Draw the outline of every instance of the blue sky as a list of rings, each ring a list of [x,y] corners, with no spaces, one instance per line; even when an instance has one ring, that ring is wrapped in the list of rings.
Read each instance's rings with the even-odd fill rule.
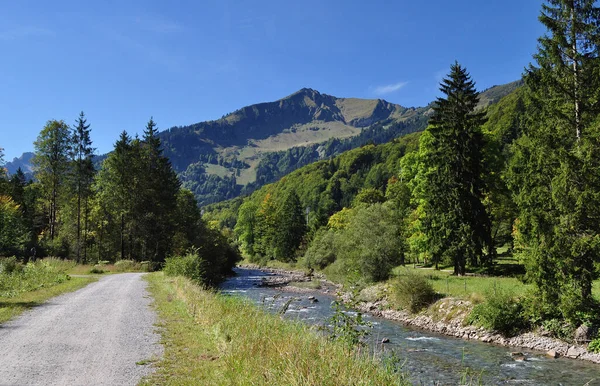
[[[162,129],[214,119],[246,105],[279,99],[305,86],[339,97],[380,98],[406,106],[424,106],[438,95],[437,85],[455,59],[466,66],[480,89],[518,79],[536,51],[537,39],[545,31],[537,19],[542,0],[437,0],[423,1],[391,0],[219,1],[33,1],[0,1],[0,147],[4,148],[7,162],[25,151],[32,151],[35,138],[48,119],[62,119],[72,125],[80,111],[84,111],[92,128],[92,138],[98,153],[110,152],[119,132],[140,133],[151,115]]]

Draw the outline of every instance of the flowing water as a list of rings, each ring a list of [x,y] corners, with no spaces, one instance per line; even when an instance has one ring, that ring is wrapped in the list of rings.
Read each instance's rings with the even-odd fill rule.
[[[467,374],[473,384],[496,385],[600,385],[600,365],[587,362],[563,358],[553,359],[546,357],[544,353],[522,349],[502,347],[475,341],[469,341],[426,332],[405,326],[398,322],[365,315],[366,320],[373,324],[369,338],[371,347],[384,351],[384,355],[394,354],[403,371],[408,373],[413,385],[458,385]],[[318,293],[304,293],[283,292],[274,288],[258,286],[264,277],[274,275],[263,271],[237,268],[236,275],[222,284],[222,292],[229,294],[247,297],[269,310],[276,312],[292,299],[285,314],[287,318],[298,319],[310,324],[324,325],[333,312],[331,306],[334,297]],[[522,352],[525,356],[525,361],[516,361],[510,356],[513,351]],[[314,303],[307,298],[312,295],[319,301]],[[380,343],[383,338],[388,338],[391,342],[384,344]]]

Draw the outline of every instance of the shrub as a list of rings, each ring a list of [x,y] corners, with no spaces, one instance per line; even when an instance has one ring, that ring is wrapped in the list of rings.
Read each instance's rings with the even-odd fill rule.
[[[21,293],[36,290],[40,288],[52,286],[63,282],[69,279],[69,276],[63,271],[59,269],[53,264],[53,260],[46,259],[28,263],[24,265],[18,262],[15,258],[1,259],[0,266],[3,267],[0,273],[0,297],[14,297]],[[9,272],[4,270],[8,267]]]
[[[22,270],[23,269],[23,265],[19,262],[15,256],[11,256],[13,257],[1,258],[0,261],[0,274],[10,274],[14,272],[18,272]]]
[[[573,337],[576,329],[575,325],[568,321],[556,319],[552,319],[546,320],[541,323],[543,329],[550,333],[554,337],[566,341],[573,341]]]
[[[486,294],[486,301],[474,307],[469,317],[470,323],[479,325],[487,329],[494,330],[506,335],[511,335],[518,332],[527,326],[527,322],[524,316],[523,306],[518,299],[508,292],[499,289],[493,293]]]
[[[164,273],[169,276],[183,276],[192,280],[198,284],[203,285],[207,283],[206,270],[206,262],[203,258],[199,256],[198,251],[193,249],[183,256],[177,256],[166,259],[163,269]]]
[[[308,268],[315,268],[322,270],[326,267],[334,262],[336,258],[335,245],[335,231],[331,230],[321,230],[316,233],[315,237],[306,252],[304,256],[300,261],[300,264]]]
[[[118,260],[114,265],[117,272],[137,271],[141,269],[141,264],[137,263],[132,260]]]
[[[103,274],[105,272],[102,268],[102,265],[96,265],[90,269],[89,273],[94,274]]]
[[[436,300],[437,295],[432,286],[424,277],[413,273],[407,273],[406,275],[400,276],[393,281],[392,282],[392,292],[393,300],[401,307],[413,313],[416,313]]]
[[[596,338],[589,343],[588,348],[589,351],[595,353],[600,353],[600,338]]]

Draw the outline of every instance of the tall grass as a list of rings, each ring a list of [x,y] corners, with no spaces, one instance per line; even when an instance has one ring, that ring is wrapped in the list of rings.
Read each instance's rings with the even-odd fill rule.
[[[299,322],[284,321],[274,315],[268,314],[242,299],[227,296],[204,290],[183,277],[168,278],[159,272],[147,276],[162,322],[163,342],[165,346],[164,358],[157,364],[157,372],[144,382],[148,384],[201,385],[380,385],[409,384],[402,376],[384,368],[373,359],[361,355],[339,342],[330,342],[326,338],[315,333],[306,325]]]
[[[67,281],[69,277],[66,272],[74,266],[73,262],[66,261],[52,258],[48,258],[31,263],[24,264],[18,261],[14,258],[0,258],[0,297],[5,298],[9,298],[17,296],[22,293],[37,290],[41,288],[53,286]]]

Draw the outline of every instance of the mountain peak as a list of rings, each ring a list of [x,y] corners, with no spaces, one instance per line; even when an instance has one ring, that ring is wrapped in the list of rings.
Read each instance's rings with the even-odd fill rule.
[[[317,95],[322,95],[319,91],[309,88],[304,87],[286,97],[282,98],[283,99],[289,99],[299,95],[313,97]]]

